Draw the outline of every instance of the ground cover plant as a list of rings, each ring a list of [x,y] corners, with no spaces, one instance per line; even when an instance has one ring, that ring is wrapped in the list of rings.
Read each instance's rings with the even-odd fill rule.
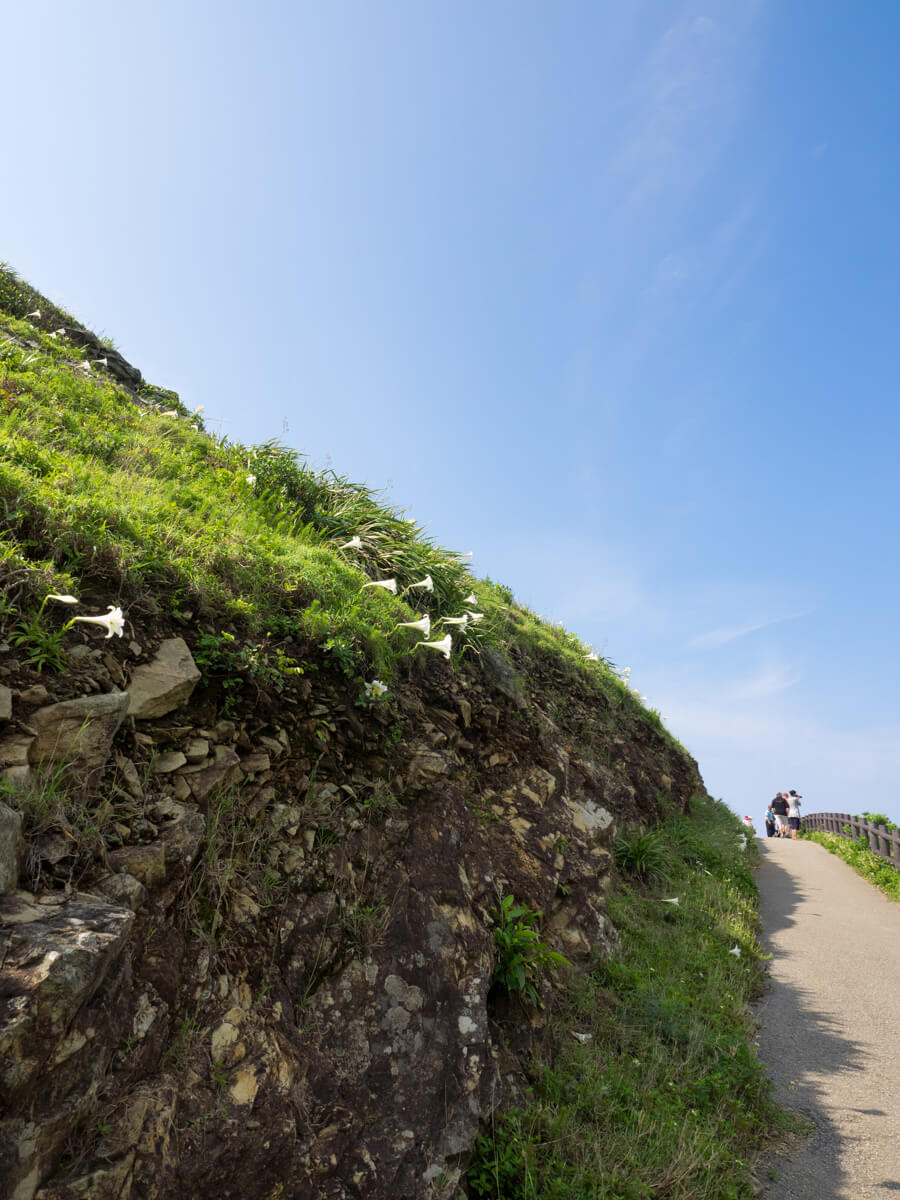
[[[751,1196],[753,1151],[793,1120],[776,1108],[753,1046],[754,1028],[749,1006],[764,986],[764,960],[757,938],[757,890],[750,868],[756,853],[752,840],[744,850],[740,821],[721,803],[696,797],[690,817],[668,820],[653,836],[668,851],[666,875],[641,871],[645,857],[620,851],[622,875],[608,911],[621,937],[619,950],[586,975],[559,980],[553,1047],[534,1062],[531,1099],[524,1107],[499,1115],[481,1138],[468,1176],[471,1194],[483,1200],[645,1200],[655,1197],[718,1200]]]
[[[821,831],[805,831],[800,834],[805,839],[816,842],[846,862],[860,875],[871,882],[885,894],[895,900],[900,900],[900,871],[889,861],[870,849],[865,838],[855,839]]]

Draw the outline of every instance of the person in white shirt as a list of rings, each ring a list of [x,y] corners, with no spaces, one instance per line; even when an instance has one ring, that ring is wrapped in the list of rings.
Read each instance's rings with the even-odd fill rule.
[[[800,804],[801,798],[794,789],[784,794],[788,802],[788,820],[790,827],[792,839],[797,839],[799,835],[800,823]]]

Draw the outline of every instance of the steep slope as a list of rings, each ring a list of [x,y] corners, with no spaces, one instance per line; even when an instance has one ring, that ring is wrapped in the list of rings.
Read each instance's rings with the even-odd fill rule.
[[[495,931],[504,895],[544,914],[540,936],[577,966],[606,951],[616,936],[605,915],[614,830],[682,810],[703,787],[694,762],[607,662],[518,605],[508,589],[470,576],[463,556],[444,551],[366,489],[314,471],[278,444],[243,448],[206,435],[201,421],[7,270],[0,271],[0,573],[4,586],[0,672],[0,764],[5,788],[0,948],[0,1181],[15,1200],[89,1197],[442,1197],[456,1195],[482,1119],[522,1084],[518,1050],[540,1036],[545,1014],[532,1004],[527,1032],[495,979]],[[546,996],[552,974],[534,971],[528,982]]]

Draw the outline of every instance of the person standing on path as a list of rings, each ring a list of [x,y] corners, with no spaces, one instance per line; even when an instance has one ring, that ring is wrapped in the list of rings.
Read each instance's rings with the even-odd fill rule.
[[[776,817],[777,833],[777,837],[784,837],[788,835],[788,804],[782,792],[779,791],[770,805]]]
[[[795,790],[791,790],[787,795],[788,811],[788,818],[792,839],[796,840],[799,836],[800,822],[800,802],[801,798]]]
[[[772,838],[775,834],[775,830],[776,824],[775,815],[773,811],[771,802],[770,802],[764,818],[767,837]]]

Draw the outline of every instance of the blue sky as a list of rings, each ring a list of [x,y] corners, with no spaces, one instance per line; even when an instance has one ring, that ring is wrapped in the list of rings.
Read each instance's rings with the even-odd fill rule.
[[[710,791],[758,820],[775,789],[798,788],[811,811],[882,811],[900,822],[897,594],[897,320],[900,313],[898,5],[778,0],[586,3],[181,3],[72,5],[55,0],[4,12],[4,121],[0,257],[116,344],[153,381],[176,389],[191,408],[204,404],[208,427],[245,442],[278,438],[354,479],[384,490],[446,545],[474,553],[473,570],[510,585],[523,603],[572,629],[623,667],[697,758]]]

